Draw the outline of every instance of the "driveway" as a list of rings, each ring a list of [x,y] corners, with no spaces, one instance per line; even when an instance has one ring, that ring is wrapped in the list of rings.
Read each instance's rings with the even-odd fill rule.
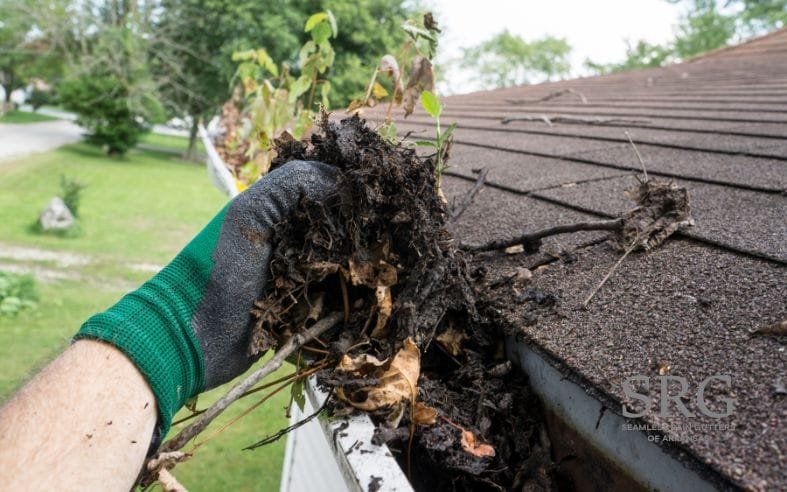
[[[44,152],[68,143],[76,142],[81,139],[82,129],[72,121],[60,120],[36,123],[16,124],[0,124],[0,161],[13,157],[39,152]]]

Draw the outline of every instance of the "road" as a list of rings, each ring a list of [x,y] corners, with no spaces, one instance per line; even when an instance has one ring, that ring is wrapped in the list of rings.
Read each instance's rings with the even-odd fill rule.
[[[65,120],[57,120],[37,123],[15,124],[0,124],[0,161],[13,157],[39,152],[44,152],[68,143],[80,140],[83,130],[73,122]]]

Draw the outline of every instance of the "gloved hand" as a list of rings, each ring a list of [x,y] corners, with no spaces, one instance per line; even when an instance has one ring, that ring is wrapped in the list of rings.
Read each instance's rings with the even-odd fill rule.
[[[247,352],[252,321],[250,312],[254,303],[264,292],[269,273],[272,226],[286,218],[297,206],[304,195],[320,200],[335,192],[336,168],[320,162],[293,161],[269,173],[233,200],[157,275],[106,311],[95,315],[86,321],[75,337],[101,340],[116,346],[131,359],[144,375],[157,399],[161,437],[165,436],[174,415],[189,398],[232,379],[246,370],[254,360]]]

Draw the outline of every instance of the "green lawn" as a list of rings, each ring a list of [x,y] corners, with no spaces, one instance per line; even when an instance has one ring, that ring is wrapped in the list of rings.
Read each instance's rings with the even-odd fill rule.
[[[176,136],[166,135],[151,133],[147,133],[140,139],[140,144],[180,152],[186,152],[188,145],[188,138]],[[204,154],[205,150],[204,146],[198,138],[196,145],[196,151],[199,153]]]
[[[203,166],[182,162],[178,157],[149,151],[135,150],[123,159],[108,158],[98,150],[85,144],[74,144],[53,151],[5,162],[0,167],[0,246],[27,247],[75,253],[91,257],[91,265],[64,268],[51,261],[25,261],[0,258],[0,262],[59,271],[79,278],[38,284],[40,298],[38,310],[21,312],[16,318],[0,317],[0,399],[5,398],[27,378],[67,345],[70,338],[89,315],[108,307],[128,290],[152,274],[134,269],[131,263],[166,264],[227,201],[210,183]],[[285,440],[254,451],[241,451],[244,447],[287,425],[283,409],[288,400],[288,392],[282,392],[197,451],[192,461],[178,466],[174,474],[191,491],[236,490],[274,490],[278,488]],[[52,196],[58,193],[61,173],[87,183],[80,209],[83,233],[74,239],[35,234],[30,227],[40,210]],[[243,400],[218,420],[219,425],[256,401],[257,395]],[[200,397],[200,409],[216,398],[227,388],[218,388]]]
[[[33,123],[57,120],[57,118],[37,113],[15,110],[13,110],[0,117],[0,124],[5,123]]]

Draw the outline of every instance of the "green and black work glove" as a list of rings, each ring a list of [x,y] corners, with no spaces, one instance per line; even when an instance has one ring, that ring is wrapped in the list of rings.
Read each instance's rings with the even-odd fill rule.
[[[247,355],[252,321],[250,314],[254,303],[263,293],[269,276],[269,262],[272,250],[272,226],[286,218],[299,204],[305,194],[320,201],[335,192],[336,168],[320,162],[293,161],[269,173],[229,203],[165,268],[135,291],[128,294],[105,312],[94,315],[85,322],[75,337],[101,340],[117,347],[133,361],[147,380],[158,402],[160,439],[166,435],[174,415],[189,398],[233,379],[247,369],[256,359]]]

